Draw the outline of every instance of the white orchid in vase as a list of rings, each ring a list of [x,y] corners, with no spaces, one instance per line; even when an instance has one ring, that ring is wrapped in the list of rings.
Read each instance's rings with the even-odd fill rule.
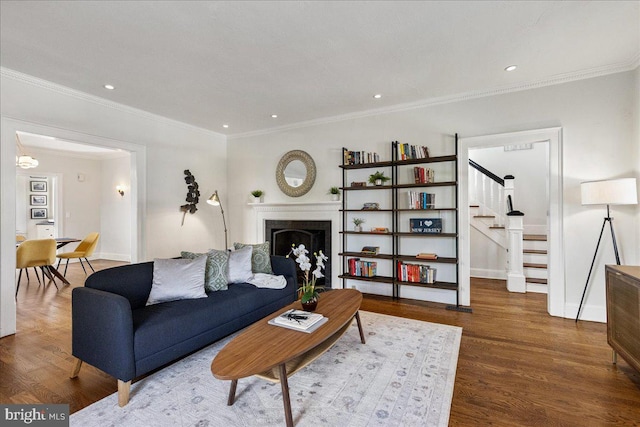
[[[306,255],[309,253],[304,244],[300,244],[297,248],[293,243],[292,249],[288,256],[292,253],[296,256],[295,260],[304,275],[304,279],[303,283],[298,289],[301,294],[301,302],[304,303],[308,302],[319,296],[318,291],[324,290],[324,286],[316,286],[317,279],[324,277],[322,271],[325,267],[325,262],[329,258],[320,250],[314,253],[316,260],[316,267],[311,273],[311,279],[310,276],[310,271],[312,266],[310,258]]]

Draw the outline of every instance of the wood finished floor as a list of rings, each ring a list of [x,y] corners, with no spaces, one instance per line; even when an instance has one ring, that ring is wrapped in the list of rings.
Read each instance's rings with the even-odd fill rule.
[[[452,426],[640,426],[640,375],[620,358],[617,366],[611,364],[611,351],[606,341],[606,324],[555,318],[546,314],[546,296],[538,294],[509,294],[502,281],[472,280],[472,314],[444,310],[442,305],[408,300],[394,301],[384,297],[366,297],[362,306],[363,310],[458,326],[463,328],[450,420]],[[78,264],[71,265],[67,275],[72,284],[57,291],[54,286],[39,287],[33,276],[29,287],[23,282],[17,300],[18,334],[0,339],[0,403],[68,403],[74,412],[116,391],[115,379],[84,363],[77,380],[67,378],[73,363],[70,353],[70,297],[72,287],[84,285],[85,276]],[[93,264],[98,270],[121,263],[97,260]],[[135,384],[131,396],[135,400]]]

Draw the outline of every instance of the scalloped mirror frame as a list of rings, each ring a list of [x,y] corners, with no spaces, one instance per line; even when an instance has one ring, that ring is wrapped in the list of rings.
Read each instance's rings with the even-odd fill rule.
[[[304,151],[300,150],[292,150],[283,155],[278,164],[276,170],[276,180],[279,187],[282,192],[291,197],[299,197],[307,193],[312,187],[315,181],[316,175],[316,168],[315,163],[310,155]],[[296,188],[291,186],[286,182],[284,172],[289,163],[296,160],[302,161],[307,171],[306,176],[302,184]]]

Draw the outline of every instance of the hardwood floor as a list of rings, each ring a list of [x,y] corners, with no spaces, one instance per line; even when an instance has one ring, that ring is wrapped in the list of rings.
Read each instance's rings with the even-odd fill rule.
[[[611,351],[606,341],[606,324],[555,318],[546,314],[546,294],[508,294],[502,281],[475,279],[472,284],[472,314],[445,310],[440,304],[367,296],[361,306],[364,310],[452,325],[461,326],[463,331],[450,419],[450,426],[640,426],[640,374],[619,357],[617,366],[611,364]],[[28,287],[23,280],[17,300],[18,333],[0,340],[0,403],[68,403],[74,412],[116,391],[116,380],[85,363],[75,380],[67,378],[74,362],[70,352],[70,297],[72,287],[83,285],[85,277],[79,265],[73,264],[66,275],[72,284],[57,291],[53,285],[39,286],[33,275]],[[107,268],[121,263],[99,260],[92,263],[96,269]]]

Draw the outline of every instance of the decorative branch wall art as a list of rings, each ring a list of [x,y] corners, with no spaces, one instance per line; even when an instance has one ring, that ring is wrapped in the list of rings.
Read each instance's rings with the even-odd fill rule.
[[[181,225],[184,225],[184,220],[187,213],[194,214],[197,210],[196,206],[199,201],[200,191],[199,193],[198,185],[194,177],[189,170],[184,170],[185,178],[184,178],[188,188],[186,199],[186,204],[180,206],[180,210],[183,212],[183,216]]]

